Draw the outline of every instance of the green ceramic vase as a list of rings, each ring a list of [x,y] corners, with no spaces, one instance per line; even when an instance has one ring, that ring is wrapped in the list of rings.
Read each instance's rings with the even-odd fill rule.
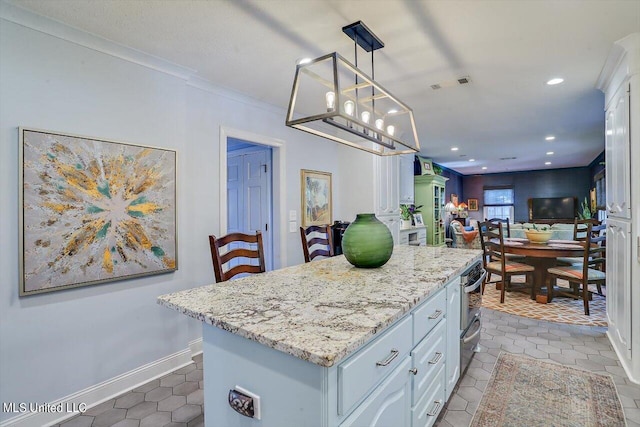
[[[356,267],[363,268],[376,268],[385,264],[391,257],[393,250],[393,239],[390,231],[387,226],[377,219],[373,213],[366,213],[364,214],[358,214],[355,220],[347,228],[344,233],[342,240],[342,246],[343,252],[347,260]]]

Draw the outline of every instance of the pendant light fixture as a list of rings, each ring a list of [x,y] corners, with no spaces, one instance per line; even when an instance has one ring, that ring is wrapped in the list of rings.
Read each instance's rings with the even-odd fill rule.
[[[379,155],[394,155],[414,153],[420,150],[412,109],[394,96],[374,80],[374,51],[385,46],[360,20],[359,21],[341,28],[354,41],[355,65],[349,62],[336,52],[322,56],[304,64],[297,65],[286,121],[286,125],[303,131]],[[371,77],[359,69],[357,56],[358,46],[371,54]]]

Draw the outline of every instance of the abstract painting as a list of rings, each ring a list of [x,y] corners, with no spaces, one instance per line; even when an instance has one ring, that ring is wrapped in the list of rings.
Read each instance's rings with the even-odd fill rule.
[[[332,203],[331,180],[331,173],[308,170],[301,170],[302,227],[307,227],[313,225],[320,225],[331,224],[332,220]]]
[[[20,296],[174,271],[177,267],[176,203],[176,151],[34,129],[20,128]]]

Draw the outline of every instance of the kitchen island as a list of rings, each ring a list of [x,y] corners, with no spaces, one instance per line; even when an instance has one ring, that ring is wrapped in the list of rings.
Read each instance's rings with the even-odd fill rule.
[[[396,246],[389,262],[378,269],[357,269],[340,256],[158,297],[158,303],[203,321],[205,416],[206,426],[315,426],[362,425],[369,414],[382,425],[388,416],[394,426],[411,426],[421,407],[419,401],[432,391],[429,386],[441,377],[444,397],[444,372],[416,372],[417,347],[437,345],[442,347],[436,362],[426,361],[435,367],[444,366],[445,324],[447,298],[445,285],[459,290],[456,279],[470,265],[480,259],[481,251],[430,247]],[[254,420],[231,410],[228,401],[229,391],[239,387],[260,397],[255,399]],[[459,308],[447,312],[453,323],[459,328]],[[416,393],[416,385],[427,389],[424,393]],[[415,323],[424,316],[424,322]]]

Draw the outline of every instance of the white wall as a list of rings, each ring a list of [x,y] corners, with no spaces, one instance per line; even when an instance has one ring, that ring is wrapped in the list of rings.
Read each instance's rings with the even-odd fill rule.
[[[283,140],[286,146],[285,173],[286,181],[285,210],[300,210],[300,168],[321,170],[333,173],[334,218],[352,220],[357,212],[372,211],[373,198],[365,193],[371,188],[371,157],[284,126],[284,111],[211,86],[190,83],[187,76],[135,63],[99,49],[109,43],[75,33],[56,24],[20,11],[11,23],[4,7],[0,27],[0,273],[0,402],[50,402],[128,372],[182,350],[202,333],[199,322],[157,305],[156,296],[211,283],[213,279],[207,235],[219,231],[219,142],[220,125]],[[18,298],[18,125],[175,149],[178,153],[178,206],[179,270],[173,273]],[[288,233],[284,235],[288,265],[302,262],[299,233]],[[44,27],[65,33],[64,39],[50,35]],[[365,163],[362,177],[355,161]],[[0,422],[14,414],[1,413]]]

